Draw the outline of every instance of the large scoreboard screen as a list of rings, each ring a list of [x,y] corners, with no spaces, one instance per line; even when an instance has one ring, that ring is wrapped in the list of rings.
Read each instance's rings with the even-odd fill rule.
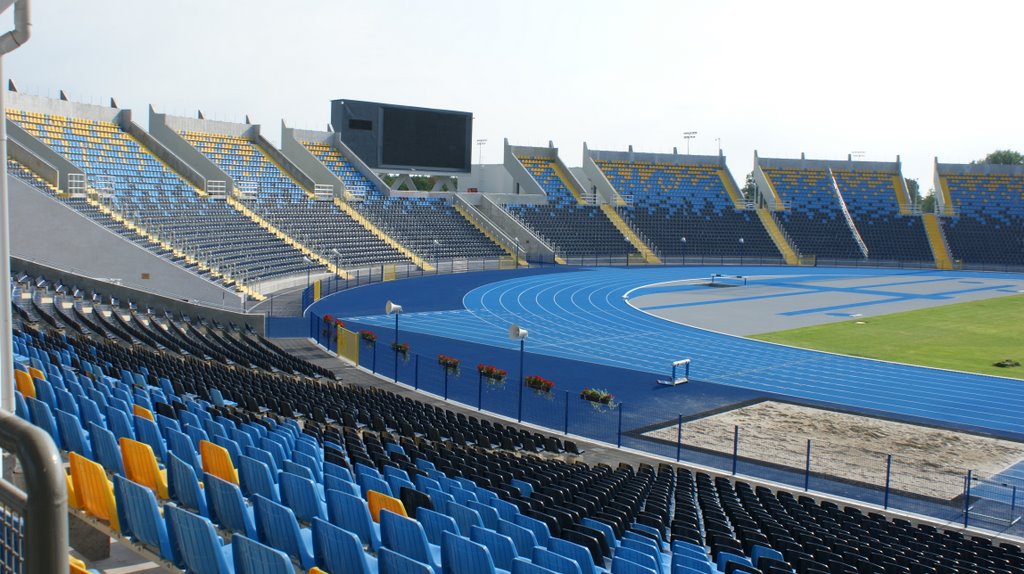
[[[421,108],[351,100],[333,100],[332,105],[331,122],[334,130],[340,134],[341,140],[367,164],[372,168],[453,172],[469,172],[471,161],[472,114],[468,112]]]

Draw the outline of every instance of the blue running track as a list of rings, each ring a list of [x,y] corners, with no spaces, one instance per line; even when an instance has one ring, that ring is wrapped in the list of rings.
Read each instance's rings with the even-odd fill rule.
[[[509,277],[508,272],[465,292],[460,307],[402,315],[402,330],[506,349],[518,349],[517,343],[506,339],[507,327],[516,322],[529,330],[528,352],[665,375],[671,362],[683,357],[692,357],[691,379],[795,398],[845,409],[871,411],[901,418],[924,420],[938,426],[968,427],[998,434],[1024,435],[1024,381],[874,361],[776,345],[677,324],[645,313],[627,304],[626,295],[657,283],[708,276],[708,268],[588,268],[575,271]],[[855,277],[908,274],[904,271],[847,269],[826,271],[788,268],[730,268],[728,272],[761,275],[790,275],[806,279],[816,273]],[[348,316],[347,321],[384,328],[393,325],[393,319],[380,315]],[[637,384],[635,388],[614,390],[622,400],[641,404],[650,387]],[[971,273],[921,272],[922,281],[941,278],[968,279]],[[417,308],[409,302],[412,283],[404,288],[406,310]],[[346,315],[329,305],[318,303],[316,308]],[[437,280],[427,291],[445,288]],[[437,292],[438,297],[452,298],[452,293]],[[416,297],[430,298],[421,291]]]

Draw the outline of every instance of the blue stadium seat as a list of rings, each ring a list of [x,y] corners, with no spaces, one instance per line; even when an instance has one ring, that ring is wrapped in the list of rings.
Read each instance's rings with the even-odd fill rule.
[[[132,482],[120,475],[114,475],[115,494],[122,532],[131,537],[133,541],[142,545],[157,553],[160,557],[172,562],[175,560],[165,522],[160,513],[160,509],[155,496],[150,489]]]
[[[354,534],[318,518],[314,518],[312,528],[315,563],[327,572],[352,572],[356,574],[376,574],[378,570],[378,563],[376,558],[370,556],[364,551],[358,537]]]
[[[441,574],[441,554],[439,546],[429,544],[421,525],[415,520],[400,516],[387,510],[383,510],[380,517],[381,535],[382,545],[417,561],[430,564],[436,574]]]
[[[170,529],[178,547],[181,560],[189,571],[199,574],[232,574],[235,570],[232,558],[233,553],[231,544],[224,544],[209,519],[168,504],[163,512],[169,517]]]
[[[263,544],[235,532],[232,537],[231,542],[235,574],[294,574],[295,570],[287,554],[268,545]]]
[[[368,506],[365,500],[343,491],[327,490],[327,503],[329,522],[356,534],[360,539],[361,543],[374,551],[378,550],[381,545],[381,534],[382,526],[372,520]]]
[[[207,504],[210,516],[219,526],[229,531],[241,533],[251,538],[258,538],[256,526],[254,521],[252,509],[246,505],[241,492],[238,486],[206,473],[203,480],[204,488],[207,498]]]

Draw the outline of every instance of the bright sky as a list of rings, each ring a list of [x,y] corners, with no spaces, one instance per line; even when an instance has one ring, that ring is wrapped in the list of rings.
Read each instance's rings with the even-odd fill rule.
[[[162,112],[192,116],[201,108],[208,118],[242,122],[246,113],[277,143],[281,118],[291,127],[326,129],[330,99],[347,98],[474,112],[474,138],[487,138],[482,161],[499,163],[503,137],[518,145],[557,145],[568,165],[580,165],[584,140],[594,149],[670,152],[674,145],[685,151],[684,131],[696,131],[692,153],[717,154],[718,139],[739,182],[751,168],[754,149],[764,157],[844,159],[849,152],[862,151],[865,159],[891,161],[901,154],[906,177],[919,178],[923,192],[932,187],[932,160],[964,164],[997,149],[1024,149],[1024,115],[1020,111],[1024,80],[1018,61],[1024,4],[1015,0],[937,1],[652,1],[450,0],[288,1],[250,0],[34,0],[32,40],[4,60],[4,78],[12,78],[23,92],[54,96],[63,88],[72,100],[104,104],[113,96],[145,126],[149,103]]]

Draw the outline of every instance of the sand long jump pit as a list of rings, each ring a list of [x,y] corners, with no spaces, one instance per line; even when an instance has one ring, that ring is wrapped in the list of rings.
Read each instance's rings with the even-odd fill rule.
[[[1024,443],[980,435],[776,401],[764,401],[683,422],[681,446],[731,457],[734,449],[734,432],[738,425],[738,457],[747,460],[762,461],[770,465],[804,472],[807,462],[807,440],[811,441],[811,474],[826,475],[845,481],[882,489],[886,483],[887,455],[892,454],[890,486],[893,490],[947,500],[963,494],[964,478],[969,469],[983,476],[991,476],[1024,459]],[[679,428],[675,424],[643,432],[640,436],[676,444]]]

